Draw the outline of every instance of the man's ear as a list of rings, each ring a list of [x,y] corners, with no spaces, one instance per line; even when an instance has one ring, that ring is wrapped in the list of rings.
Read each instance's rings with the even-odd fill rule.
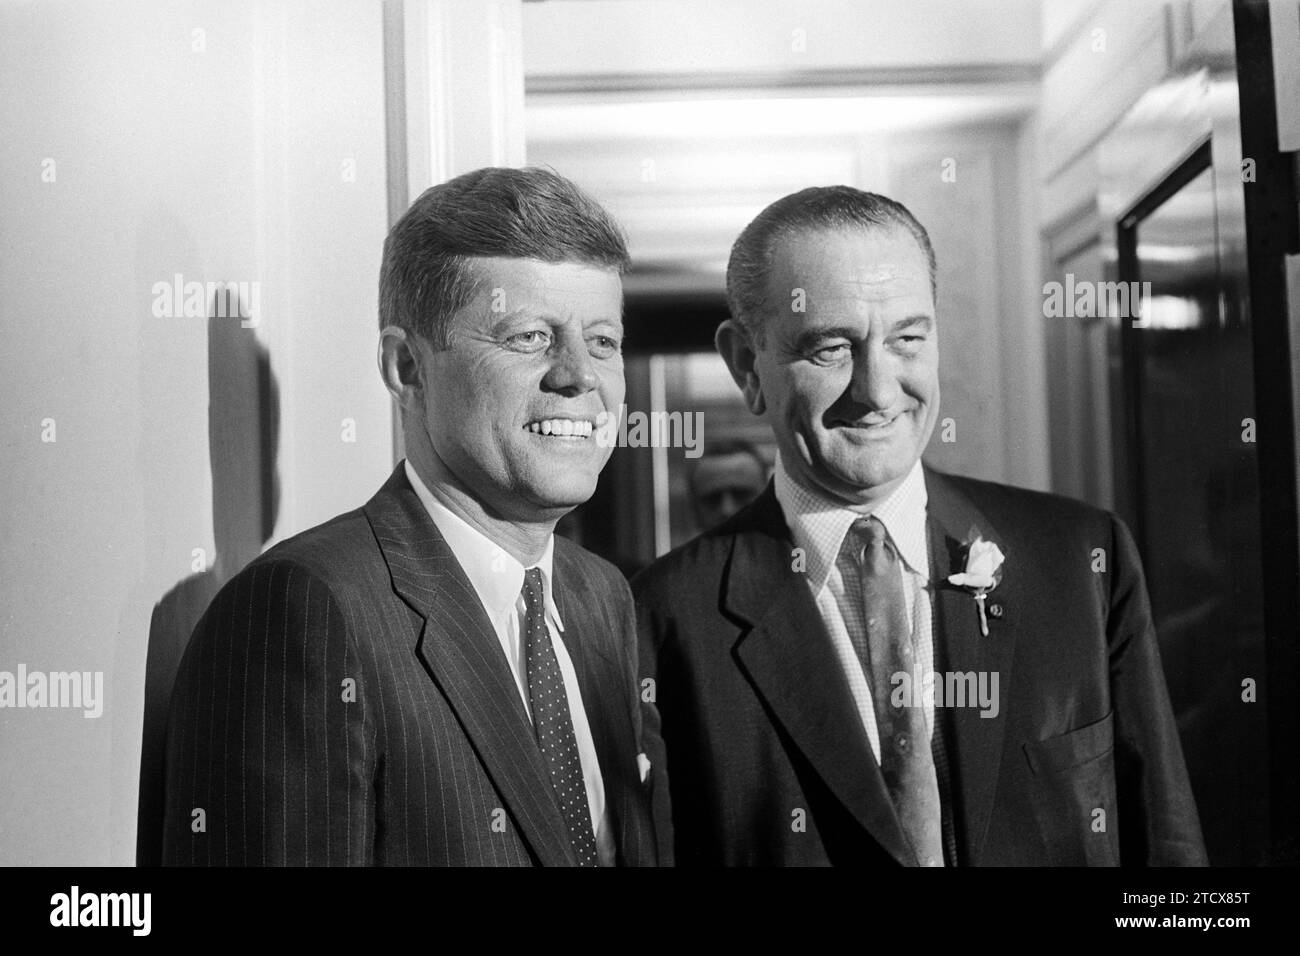
[[[421,406],[423,387],[422,375],[418,352],[419,344],[415,336],[402,328],[389,324],[381,330],[378,353],[379,370],[385,385],[403,411],[414,410]]]
[[[719,326],[715,334],[715,347],[723,359],[733,379],[742,391],[749,410],[756,415],[761,415],[766,408],[756,364],[757,353],[749,331],[734,320],[728,319]]]

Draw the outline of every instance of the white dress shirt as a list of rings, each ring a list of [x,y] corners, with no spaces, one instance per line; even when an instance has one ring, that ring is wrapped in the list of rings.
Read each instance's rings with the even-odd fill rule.
[[[869,513],[881,521],[903,564],[905,597],[917,667],[914,680],[933,672],[932,610],[929,590],[929,554],[926,527],[927,495],[922,467],[918,460],[899,487],[870,512],[858,512],[798,484],[788,473],[778,455],[773,487],[796,545],[805,553],[807,582],[848,683],[876,759],[880,761],[880,744],[870,684],[863,671],[850,634],[865,637],[865,624],[861,596],[857,589],[856,557],[844,541],[853,523]],[[923,695],[927,742],[933,731],[934,699]]]
[[[522,593],[526,568],[516,559],[449,509],[421,479],[408,460],[404,462],[406,476],[473,586],[491,622],[516,683],[526,713],[532,718],[527,686],[525,647],[522,638],[526,609]],[[582,769],[600,866],[615,864],[613,840],[606,809],[605,795],[595,747],[574,667],[561,636],[564,626],[553,598],[552,575],[554,538],[552,534],[541,559],[535,565],[542,573],[546,623],[562,675]]]

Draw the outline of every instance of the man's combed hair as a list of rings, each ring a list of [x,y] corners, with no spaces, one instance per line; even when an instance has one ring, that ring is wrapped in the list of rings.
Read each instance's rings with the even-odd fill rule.
[[[768,283],[773,251],[779,240],[799,232],[851,228],[902,228],[914,238],[926,257],[932,292],[936,289],[936,259],[927,232],[904,205],[881,195],[841,185],[824,187],[811,187],[781,198],[764,209],[741,233],[733,245],[728,264],[726,280],[728,302],[732,317],[753,335],[761,336],[764,315],[768,306]]]
[[[391,229],[385,242],[379,289],[379,327],[394,325],[421,336],[441,350],[449,345],[449,319],[478,293],[478,279],[469,260],[475,257],[529,258],[551,263],[576,262],[625,272],[630,262],[622,229],[596,201],[564,177],[542,168],[485,168],[459,176],[425,191]]]

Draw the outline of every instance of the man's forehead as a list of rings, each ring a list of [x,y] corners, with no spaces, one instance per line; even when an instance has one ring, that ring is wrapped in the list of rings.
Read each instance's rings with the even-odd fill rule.
[[[819,300],[828,301],[847,299],[869,299],[876,301],[918,297],[928,300],[930,296],[929,276],[903,270],[880,269],[867,274],[853,274],[837,273],[825,275],[809,275]],[[796,273],[791,279],[800,278]]]
[[[798,307],[789,311],[807,313],[828,305],[855,303],[883,305],[904,302],[909,311],[931,311],[933,307],[932,287],[928,270],[923,262],[908,264],[894,260],[869,262],[857,261],[838,263],[832,260],[788,262],[772,270],[769,287],[770,302],[798,302]]]
[[[611,305],[621,305],[622,295],[621,278],[616,269],[575,261],[549,262],[542,260],[499,257],[476,257],[466,261],[474,281],[478,298],[488,300],[494,313],[501,315],[521,313],[557,313],[565,315],[593,310],[608,311]]]
[[[894,266],[885,266],[880,268],[862,270],[853,275],[841,277],[844,284],[851,286],[867,286],[880,285],[893,282],[901,278],[908,278],[909,276]]]
[[[884,282],[920,268],[928,274],[928,259],[917,239],[901,226],[883,225],[866,227],[857,226],[798,230],[777,239],[772,246],[771,261],[774,266],[804,268],[851,264],[854,270],[851,278],[869,282]]]

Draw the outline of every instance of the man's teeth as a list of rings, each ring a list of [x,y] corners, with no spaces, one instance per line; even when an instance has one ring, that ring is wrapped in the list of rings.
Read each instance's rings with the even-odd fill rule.
[[[550,419],[529,423],[526,427],[534,433],[562,437],[571,437],[586,438],[592,435],[594,427],[592,422],[583,420],[557,419]]]

